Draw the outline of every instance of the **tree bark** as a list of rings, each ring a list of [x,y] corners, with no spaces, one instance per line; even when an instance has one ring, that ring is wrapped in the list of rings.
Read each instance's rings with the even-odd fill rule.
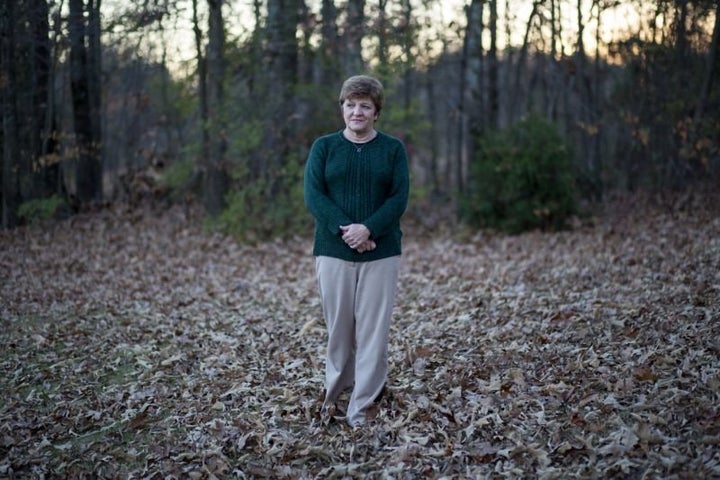
[[[102,152],[103,148],[102,137],[102,71],[101,20],[100,12],[101,4],[101,0],[88,0],[87,6],[88,10],[87,38],[88,52],[88,66],[87,70],[88,82],[88,92],[90,111],[90,120],[92,131],[92,141],[95,147],[100,162],[103,157]]]
[[[678,64],[681,68],[685,65],[686,61],[688,46],[687,29],[688,5],[688,0],[675,0],[676,8],[674,24],[675,44]]]
[[[489,110],[488,114],[490,127],[494,129],[498,128],[499,124],[499,70],[497,48],[497,40],[498,0],[490,0],[489,5],[490,9],[489,16],[490,44],[488,52],[488,96]]]
[[[268,84],[272,86],[268,96],[266,116],[263,138],[263,154],[261,158],[263,172],[269,186],[268,193],[273,194],[276,174],[285,162],[293,133],[292,114],[294,89],[297,83],[298,49],[296,34],[298,19],[298,0],[268,0],[266,56],[269,60],[268,69]]]
[[[69,0],[70,11],[69,26],[71,51],[70,58],[71,89],[75,138],[76,164],[76,198],[79,206],[88,206],[101,200],[102,189],[101,178],[101,167],[97,144],[94,138],[91,111],[91,103],[88,73],[88,54],[86,46],[86,24],[84,18],[84,9],[83,0]]]
[[[403,0],[402,4],[403,10],[403,20],[405,27],[405,31],[402,40],[402,46],[404,54],[403,77],[403,107],[405,112],[409,112],[414,95],[414,91],[412,83],[413,73],[415,66],[413,47],[415,44],[415,29],[413,23],[413,7],[410,0]],[[407,135],[409,135],[409,129],[407,129],[405,140],[410,143],[412,141]]]
[[[55,193],[55,185],[51,169],[52,165],[47,160],[45,148],[48,144],[46,140],[50,135],[50,120],[52,113],[50,102],[50,80],[51,56],[49,28],[49,8],[46,0],[32,0],[32,7],[30,11],[30,23],[32,27],[33,57],[33,111],[31,127],[31,138],[33,155],[32,176],[32,197],[39,198],[47,197]]]
[[[468,129],[469,135],[467,148],[469,152],[473,152],[473,138],[481,134],[485,128],[486,111],[485,100],[485,57],[483,45],[484,19],[484,0],[472,0],[467,11],[467,30],[465,36],[464,56],[466,56],[467,70],[468,109]]]
[[[39,23],[36,27],[36,58],[38,74],[36,92],[36,116],[38,124],[39,137],[36,149],[36,171],[34,177],[34,195],[38,197],[46,197],[56,194],[64,194],[58,149],[58,143],[56,133],[57,126],[54,88],[57,59],[62,31],[61,15],[62,1],[53,14],[53,39],[50,38],[50,13],[48,4],[46,0],[37,0],[37,6]]]
[[[337,10],[333,0],[322,0],[321,13],[322,21],[321,34],[322,39],[319,72],[320,84],[327,87],[334,86],[340,81],[340,58],[338,46],[339,42],[337,23]]]
[[[298,25],[302,40],[298,47],[299,56],[298,60],[297,75],[298,81],[302,84],[311,84],[314,79],[314,69],[315,59],[317,52],[313,44],[313,38],[316,32],[314,15],[303,0],[298,0]]]
[[[379,66],[384,69],[388,66],[388,49],[389,51],[388,38],[387,5],[387,0],[379,0],[378,3],[377,26],[376,30],[378,39],[377,57]]]
[[[226,206],[225,196],[227,192],[229,175],[225,160],[225,153],[227,149],[226,127],[224,103],[224,78],[225,70],[224,47],[224,27],[222,11],[223,0],[208,0],[209,14],[207,66],[208,70],[207,97],[208,103],[208,156],[204,173],[203,196],[206,213],[212,217],[219,215]]]
[[[1,174],[2,180],[2,226],[6,229],[16,227],[18,220],[17,211],[20,204],[19,173],[17,162],[19,150],[18,139],[18,122],[15,59],[15,39],[16,14],[13,2],[1,2],[0,7],[0,76],[0,87],[2,107],[2,127],[1,136],[3,153]]]
[[[347,5],[347,16],[344,40],[344,60],[343,71],[345,76],[349,76],[359,74],[364,70],[364,63],[362,57],[361,44],[365,34],[365,15],[364,11],[365,5],[365,0],[348,0]]]
[[[521,87],[520,82],[527,58],[527,54],[529,47],[529,39],[533,21],[538,11],[538,7],[542,4],[543,0],[535,0],[530,14],[527,21],[522,45],[519,54],[514,77],[512,90],[513,94],[510,99],[509,120],[510,124],[519,115],[518,108],[522,96],[520,90]]]
[[[207,76],[206,72],[207,66],[203,48],[203,39],[202,30],[199,23],[198,12],[198,0],[192,0],[192,14],[193,28],[196,52],[196,57],[198,76],[198,89],[200,117],[201,141],[200,156],[198,166],[201,171],[204,171],[204,167],[209,157],[208,111],[207,80]]]
[[[551,61],[557,58],[557,43],[558,33],[557,29],[558,25],[557,11],[556,0],[550,0],[550,12],[551,34]]]
[[[715,20],[711,42],[708,51],[705,71],[700,92],[695,109],[694,116],[695,129],[703,119],[705,107],[709,99],[713,82],[715,75],[715,68],[718,58],[718,45],[720,42],[720,0],[716,1]]]
[[[457,158],[458,166],[456,173],[459,179],[458,186],[458,193],[462,194],[465,190],[464,181],[466,166],[472,164],[477,146],[477,140],[485,130],[487,113],[485,102],[485,58],[483,46],[484,18],[484,0],[472,0],[466,10],[467,24],[463,47],[463,57],[462,62],[466,87],[461,84],[460,105],[461,118],[466,118],[467,122],[461,122],[458,135],[458,154]],[[467,103],[468,108],[465,114],[463,105]]]

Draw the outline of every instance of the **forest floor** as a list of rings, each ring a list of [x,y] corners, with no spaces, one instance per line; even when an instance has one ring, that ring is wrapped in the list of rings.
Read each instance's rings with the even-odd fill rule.
[[[510,236],[486,232],[474,234],[407,228],[398,299],[391,331],[389,388],[366,428],[351,429],[341,421],[323,422],[318,413],[322,396],[325,332],[315,285],[310,239],[303,236],[248,246],[206,230],[179,206],[159,211],[107,210],[41,226],[0,233],[0,392],[0,478],[542,478],[620,478],[707,479],[720,477],[720,206],[716,198],[686,196],[670,203],[628,199],[613,201],[570,231]]]

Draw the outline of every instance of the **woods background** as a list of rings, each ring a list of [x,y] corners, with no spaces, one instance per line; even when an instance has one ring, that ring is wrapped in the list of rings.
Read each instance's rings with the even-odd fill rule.
[[[96,0],[14,0],[0,4],[2,119],[2,224],[4,228],[117,202],[178,201],[201,198],[208,218],[231,234],[267,236],[306,225],[308,220],[302,201],[302,168],[313,137],[342,127],[336,101],[341,80],[355,73],[372,73],[383,80],[389,97],[378,128],[402,138],[408,147],[413,175],[412,212],[427,219],[450,204],[457,219],[488,225],[487,216],[513,210],[492,200],[483,208],[488,175],[512,168],[502,163],[525,147],[523,173],[503,192],[490,192],[497,197],[524,198],[529,188],[539,191],[519,214],[543,218],[571,215],[583,201],[598,201],[611,192],[642,189],[657,192],[719,185],[720,85],[717,81],[720,1],[498,0],[474,0],[454,5],[434,0],[265,1],[155,0],[128,3]],[[542,161],[537,149],[559,144],[563,147]],[[516,143],[524,135],[537,137],[519,147]],[[499,163],[485,168],[494,151]],[[557,156],[570,160],[558,171]]]

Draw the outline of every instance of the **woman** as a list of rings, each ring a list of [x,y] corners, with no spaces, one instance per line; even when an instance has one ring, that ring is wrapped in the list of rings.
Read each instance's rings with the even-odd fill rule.
[[[380,395],[386,383],[389,327],[395,297],[401,251],[400,219],[408,205],[409,179],[406,149],[401,141],[374,128],[383,106],[384,93],[382,84],[375,78],[361,75],[348,78],[341,87],[339,101],[345,129],[317,138],[311,148],[305,169],[304,188],[306,205],[315,219],[314,248],[317,280],[328,334],[323,412],[328,412],[343,389],[352,388],[346,419],[352,427],[365,423],[367,410]]]

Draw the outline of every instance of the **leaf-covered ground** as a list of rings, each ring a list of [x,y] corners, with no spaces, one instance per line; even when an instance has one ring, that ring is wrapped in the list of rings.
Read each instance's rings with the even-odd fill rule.
[[[367,428],[353,430],[341,422],[324,422],[318,416],[323,386],[324,331],[315,285],[309,238],[292,238],[249,247],[207,232],[181,208],[155,213],[104,211],[47,226],[0,233],[0,346],[0,478],[505,478],[720,478],[720,217],[711,200],[700,198],[669,207],[617,202],[573,231],[507,236],[487,233],[460,236],[408,227],[398,301],[391,333],[389,390]]]

